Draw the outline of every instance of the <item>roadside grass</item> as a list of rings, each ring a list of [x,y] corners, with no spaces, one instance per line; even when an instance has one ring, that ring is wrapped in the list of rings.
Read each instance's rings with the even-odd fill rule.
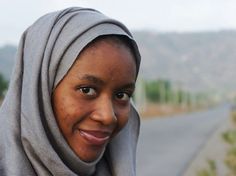
[[[225,157],[223,162],[227,169],[227,173],[228,172],[225,176],[236,176],[236,111],[234,108],[231,113],[231,120],[233,124],[233,129],[228,130],[222,133],[222,137],[224,143],[225,142],[228,146]],[[196,176],[224,176],[222,175],[218,175],[217,172],[218,166],[217,168],[216,161],[214,160],[208,160],[207,165],[206,167],[201,169],[197,171]]]
[[[216,164],[214,160],[208,160],[207,164],[208,164],[207,168],[201,170],[197,172],[197,176],[217,176],[216,171]]]

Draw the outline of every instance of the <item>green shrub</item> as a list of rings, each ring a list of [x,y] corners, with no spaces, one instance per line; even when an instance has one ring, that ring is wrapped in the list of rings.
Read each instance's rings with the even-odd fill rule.
[[[236,143],[236,130],[229,130],[225,132],[222,134],[222,136],[225,142],[227,142],[227,143],[232,145]]]
[[[3,98],[4,94],[4,93],[7,89],[8,87],[8,83],[4,78],[2,74],[0,74],[0,98]]]
[[[153,102],[158,102],[162,103],[164,102],[168,102],[171,97],[171,85],[169,81],[165,80],[158,80],[154,81],[150,81],[146,83],[146,94],[148,99]]]
[[[217,176],[216,171],[216,165],[214,160],[208,160],[208,168],[203,169],[197,172],[197,176]]]

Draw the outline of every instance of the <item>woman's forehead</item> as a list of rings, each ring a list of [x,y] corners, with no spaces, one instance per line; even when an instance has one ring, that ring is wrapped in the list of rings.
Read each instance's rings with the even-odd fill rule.
[[[116,79],[120,78],[125,79],[123,78],[131,76],[132,80],[135,80],[136,76],[136,66],[135,61],[132,54],[130,52],[126,47],[117,47],[113,45],[110,43],[102,42],[98,42],[97,46],[95,47],[89,47],[84,50],[83,51],[77,58],[71,69],[74,75],[78,73],[83,74],[91,74],[95,76],[99,76],[107,75],[110,77],[114,76]]]
[[[127,36],[119,35],[103,35],[105,36],[100,36],[91,41],[88,45],[84,47],[84,48],[81,52],[81,53],[89,48],[89,52],[93,53],[98,46],[99,46],[103,43],[113,46],[115,48],[123,48],[129,52],[132,56],[137,66],[137,59],[135,54],[133,53],[135,52],[132,45],[130,40]]]

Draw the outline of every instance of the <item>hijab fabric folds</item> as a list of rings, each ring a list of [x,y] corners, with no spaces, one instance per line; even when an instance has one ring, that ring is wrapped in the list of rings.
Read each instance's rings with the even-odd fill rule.
[[[139,117],[136,111],[132,106],[129,120],[124,129],[108,144],[104,153],[96,161],[89,163],[84,162],[77,157],[70,148],[61,134],[54,117],[51,102],[52,91],[69,70],[81,50],[90,42],[97,37],[103,35],[120,35],[127,36],[132,43],[135,53],[137,68],[139,68],[140,56],[136,44],[127,28],[119,22],[109,18],[97,11],[92,9],[80,8],[74,7],[45,15],[38,20],[24,32],[20,41],[16,57],[16,62],[12,76],[8,92],[5,98],[0,111],[0,176],[33,176],[37,175],[46,176],[52,175],[57,176],[73,176],[77,175],[82,176],[135,176],[135,162],[136,148],[139,131]]]

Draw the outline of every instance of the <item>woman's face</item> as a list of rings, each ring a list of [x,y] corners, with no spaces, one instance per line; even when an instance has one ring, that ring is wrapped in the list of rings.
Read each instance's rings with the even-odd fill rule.
[[[130,97],[134,90],[136,74],[136,67],[134,58],[129,49],[124,46],[105,41],[108,39],[96,42],[94,46],[86,48],[80,55],[67,74],[58,85],[53,93],[52,100],[54,113],[59,127],[65,139],[74,152],[84,161],[88,162],[96,160],[104,149],[113,136],[117,134],[124,126],[127,123],[130,110]]]

